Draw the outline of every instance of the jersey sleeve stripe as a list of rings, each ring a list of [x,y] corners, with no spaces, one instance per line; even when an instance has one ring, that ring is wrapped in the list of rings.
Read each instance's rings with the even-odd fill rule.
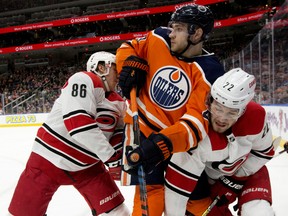
[[[35,140],[36,142],[44,147],[55,154],[56,154],[64,158],[78,166],[83,167],[91,166],[91,164],[90,163],[86,164],[88,163],[82,163],[79,161],[74,159],[69,155],[66,154],[62,152],[58,149],[52,147],[46,144],[39,139],[37,137]],[[95,159],[94,162],[95,164]]]
[[[85,125],[85,127],[80,127],[76,129],[70,131],[69,134],[72,136],[76,134],[90,130],[96,128],[98,128],[98,125],[95,123],[89,125]]]
[[[154,125],[150,122],[149,121],[145,116],[140,110],[138,110],[138,114],[142,121],[151,129],[156,132],[159,132],[161,129]]]
[[[195,135],[197,142],[197,143],[200,142],[200,138],[201,139],[198,132],[197,128],[194,126],[192,122],[185,119],[181,119],[181,121],[184,121],[189,127],[193,132]]]
[[[252,154],[255,156],[260,158],[269,160],[273,158],[273,154],[269,155],[265,154],[255,151],[252,150],[251,153]]]
[[[165,186],[175,192],[182,195],[182,196],[189,197],[191,193],[190,192],[186,192],[182,190],[178,189],[177,188],[172,186],[172,183],[171,185],[167,179],[165,179]]]
[[[138,113],[141,118],[142,118],[139,113],[143,114],[141,115],[146,115],[147,117],[146,121],[148,122],[150,121],[154,122],[153,126],[157,128],[163,129],[167,127],[169,127],[164,123],[156,116],[150,112],[146,109],[146,105],[138,98],[137,97],[137,102],[139,106]],[[157,124],[158,126],[158,127],[154,125]]]
[[[79,151],[97,159],[99,159],[97,155],[92,152],[89,151],[74,143],[70,141],[53,130],[46,124],[44,123],[42,127],[47,131],[51,134],[51,136],[55,137],[55,139],[57,139],[62,142],[78,150]],[[43,133],[40,130],[38,134],[37,133],[38,138],[40,134],[48,135],[43,132]],[[43,137],[42,139],[44,139]]]
[[[181,168],[181,167],[170,161],[169,163],[169,167],[173,167],[174,170],[176,170],[186,176],[190,176],[188,177],[195,179],[199,179],[199,176],[196,175],[189,172],[184,169]]]
[[[69,118],[72,116],[82,114],[82,115],[86,115],[93,119],[95,119],[95,116],[92,115],[88,113],[84,110],[76,110],[74,111],[73,111],[67,114],[63,115],[63,117],[64,119]]]
[[[184,195],[185,196],[189,196],[191,192],[193,190],[197,183],[200,177],[194,174],[190,173],[171,162],[170,162],[168,168],[167,166],[166,178],[165,182],[168,187],[172,190],[177,191]]]

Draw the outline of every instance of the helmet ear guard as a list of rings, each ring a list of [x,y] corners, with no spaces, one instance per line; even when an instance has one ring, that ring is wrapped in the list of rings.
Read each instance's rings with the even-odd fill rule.
[[[255,93],[256,81],[254,76],[244,71],[240,68],[236,68],[229,71],[215,81],[211,88],[211,95],[215,101],[229,108],[239,109],[239,113],[241,116],[244,112],[248,103],[254,98]]]

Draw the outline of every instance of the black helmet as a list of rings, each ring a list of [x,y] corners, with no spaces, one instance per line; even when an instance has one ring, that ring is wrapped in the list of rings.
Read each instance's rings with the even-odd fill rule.
[[[194,34],[195,32],[195,25],[196,25],[202,28],[204,33],[204,38],[206,38],[213,28],[214,24],[214,19],[213,14],[209,8],[202,5],[192,4],[190,5],[186,5],[176,10],[171,16],[170,23],[173,22],[179,22],[186,23],[190,24],[188,31],[189,34]]]

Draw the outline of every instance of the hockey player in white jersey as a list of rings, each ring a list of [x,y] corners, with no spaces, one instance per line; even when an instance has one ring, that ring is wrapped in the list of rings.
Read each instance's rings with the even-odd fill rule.
[[[63,87],[60,95],[43,125],[38,130],[32,150],[25,169],[21,175],[9,207],[9,212],[15,216],[41,216],[45,214],[49,203],[57,189],[62,185],[72,185],[76,188],[86,201],[91,210],[92,215],[129,216],[130,212],[124,203],[124,198],[112,177],[120,179],[120,165],[122,154],[121,139],[122,135],[118,132],[123,129],[123,116],[127,107],[121,96],[114,91],[118,78],[115,61],[115,55],[107,52],[97,52],[89,57],[87,64],[87,71],[77,72],[69,78]],[[105,167],[104,163],[109,167],[112,176]]]
[[[274,148],[272,144],[272,133],[266,119],[266,112],[262,106],[253,102],[254,92],[256,84],[255,77],[245,72],[239,68],[235,68],[218,78],[212,86],[210,95],[207,100],[207,106],[208,110],[205,114],[210,122],[210,126],[208,136],[199,144],[197,148],[185,153],[176,153],[171,160],[166,173],[165,192],[165,213],[169,216],[184,216],[187,204],[187,215],[202,215],[204,212],[197,212],[197,205],[201,205],[203,202],[191,199],[193,193],[202,193],[200,189],[195,190],[197,184],[204,179],[199,177],[207,174],[208,178],[207,185],[210,190],[207,199],[203,199],[207,206],[218,196],[220,199],[208,215],[219,216],[232,216],[228,206],[238,198],[238,214],[244,216],[253,216],[257,215],[266,216],[270,216],[274,215],[272,207],[271,188],[268,171],[265,165],[274,156]]]

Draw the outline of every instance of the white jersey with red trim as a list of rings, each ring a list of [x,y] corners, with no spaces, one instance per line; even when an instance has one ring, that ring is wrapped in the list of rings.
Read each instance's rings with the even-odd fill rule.
[[[89,72],[78,72],[71,76],[62,88],[60,97],[55,101],[54,105],[44,124],[39,129],[33,147],[33,151],[46,159],[59,168],[69,171],[79,171],[91,166],[100,160],[104,162],[108,160],[115,152],[114,148],[110,145],[109,140],[117,128],[122,129],[124,124],[123,118],[126,107],[125,103],[121,96],[115,92],[110,92],[105,98],[105,93],[101,79],[96,74]]]
[[[217,179],[221,176],[226,175],[230,176],[234,175],[238,177],[245,177],[253,175],[271,159],[273,158],[274,152],[272,141],[272,131],[267,122],[265,109],[260,105],[250,101],[245,112],[232,127],[230,132],[226,134],[217,133],[210,127],[207,137],[198,145],[197,149],[190,152],[180,153],[175,153],[169,163],[166,174],[165,185],[166,189],[165,194],[166,203],[169,209],[169,204],[177,201],[179,208],[176,212],[181,209],[179,206],[181,206],[180,202],[184,202],[186,210],[186,202],[193,191],[201,174],[204,170],[211,179]]]

